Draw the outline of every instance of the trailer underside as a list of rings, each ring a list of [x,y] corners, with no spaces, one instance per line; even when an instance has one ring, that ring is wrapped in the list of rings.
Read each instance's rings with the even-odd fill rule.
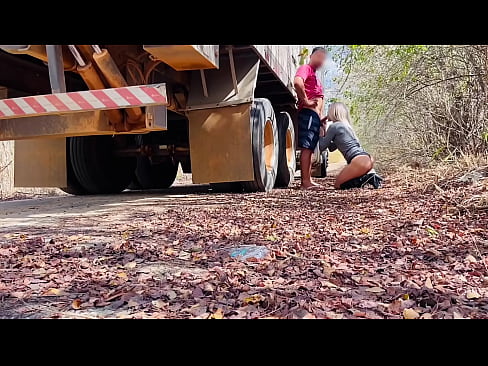
[[[8,89],[8,98],[22,97],[32,95],[39,95],[51,93],[51,87],[49,79],[49,73],[47,63],[28,55],[16,54],[12,54],[0,49],[0,86]],[[264,97],[270,99],[273,105],[287,107],[295,105],[295,98],[289,84],[286,87],[267,62],[261,62],[259,72],[256,89],[256,97]],[[68,92],[87,90],[88,88],[79,75],[73,72],[66,72],[66,88]],[[237,46],[233,46],[233,51],[235,58],[246,57],[262,57],[253,46]],[[111,53],[119,47],[125,47],[118,45],[107,45],[105,46]],[[228,61],[228,54],[221,51],[220,55],[222,63]]]
[[[87,166],[78,166],[77,160],[87,160],[81,155],[95,150],[94,160],[103,161],[99,156],[106,153],[104,145],[93,141],[115,141],[104,164],[117,165],[121,160],[137,166],[131,185],[137,188],[164,188],[172,184],[179,163],[185,172],[193,172],[195,182],[201,183],[250,181],[256,173],[252,147],[252,111],[253,99],[266,98],[274,108],[273,115],[285,111],[293,116],[295,109],[295,98],[290,84],[286,85],[281,70],[274,70],[269,63],[270,54],[258,51],[255,46],[220,46],[217,61],[221,66],[217,69],[176,70],[155,57],[168,50],[156,46],[116,45],[98,46],[112,58],[116,74],[119,70],[123,79],[120,87],[98,62],[96,52],[91,57],[86,46],[76,46],[85,62],[95,64],[99,75],[99,84],[112,89],[97,90],[95,94],[111,95],[123,91],[123,82],[129,85],[163,84],[165,89],[165,103],[152,106],[148,104],[107,105],[98,110],[65,110],[41,114],[27,115],[25,107],[21,115],[2,115],[0,106],[0,140],[16,140],[15,186],[51,186],[66,187],[73,193],[85,193],[86,189],[72,189],[73,175],[86,178],[87,184],[93,186]],[[0,49],[0,86],[7,88],[9,98],[32,96],[41,100],[55,90],[52,64],[32,56],[21,54],[11,54]],[[80,69],[80,63],[76,70],[65,57],[64,63],[65,94],[56,94],[55,98],[65,100],[71,96],[79,98],[83,93],[73,93],[102,87],[92,87],[92,81]],[[90,191],[107,193],[112,190],[102,185]],[[10,99],[9,103],[18,103],[21,110],[26,99]],[[236,137],[232,143],[224,137],[234,133]],[[103,134],[112,136],[111,140],[103,140]],[[107,170],[101,162],[98,170]],[[279,144],[268,139],[266,144]],[[74,172],[69,163],[74,160]],[[62,90],[64,85],[55,85]],[[164,117],[160,111],[164,107]],[[86,144],[79,141],[92,141]]]

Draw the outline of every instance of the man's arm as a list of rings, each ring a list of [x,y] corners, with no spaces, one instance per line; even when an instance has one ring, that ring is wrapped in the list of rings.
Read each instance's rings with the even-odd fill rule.
[[[316,107],[318,102],[316,100],[310,101],[307,97],[306,93],[305,92],[304,79],[300,76],[296,76],[294,80],[294,84],[295,90],[297,94],[298,99],[302,102],[305,107],[310,108],[314,108]]]

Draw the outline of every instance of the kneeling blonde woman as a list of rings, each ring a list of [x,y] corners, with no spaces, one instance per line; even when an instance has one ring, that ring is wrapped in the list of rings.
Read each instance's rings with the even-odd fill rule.
[[[349,112],[346,106],[342,103],[332,103],[328,111],[327,120],[333,122],[326,132],[325,136],[320,138],[319,143],[320,151],[323,152],[328,148],[331,152],[337,149],[341,152],[348,164],[340,173],[336,178],[334,186],[337,189],[343,189],[348,188],[347,183],[356,178],[359,178],[364,176],[373,169],[374,159],[362,148],[358,139],[351,125]]]

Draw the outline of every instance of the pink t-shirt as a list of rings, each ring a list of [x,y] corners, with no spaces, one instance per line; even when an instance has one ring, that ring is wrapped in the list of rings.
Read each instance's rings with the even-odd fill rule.
[[[320,98],[324,98],[323,86],[318,78],[317,78],[315,70],[308,64],[299,67],[296,73],[296,77],[300,77],[304,80],[305,92],[309,100]],[[299,104],[299,110],[303,107],[301,101]]]

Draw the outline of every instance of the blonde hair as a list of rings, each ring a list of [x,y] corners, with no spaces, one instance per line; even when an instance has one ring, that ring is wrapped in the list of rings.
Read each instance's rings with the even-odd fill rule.
[[[347,122],[347,123],[351,124],[350,116],[349,111],[345,104],[340,102],[335,102],[330,105],[328,110],[328,114],[327,116],[330,121],[335,122]]]
[[[359,140],[353,128],[348,108],[344,103],[338,102],[333,102],[329,107],[327,117],[329,121],[336,122],[345,122],[348,127],[351,131],[355,138],[359,141]]]

